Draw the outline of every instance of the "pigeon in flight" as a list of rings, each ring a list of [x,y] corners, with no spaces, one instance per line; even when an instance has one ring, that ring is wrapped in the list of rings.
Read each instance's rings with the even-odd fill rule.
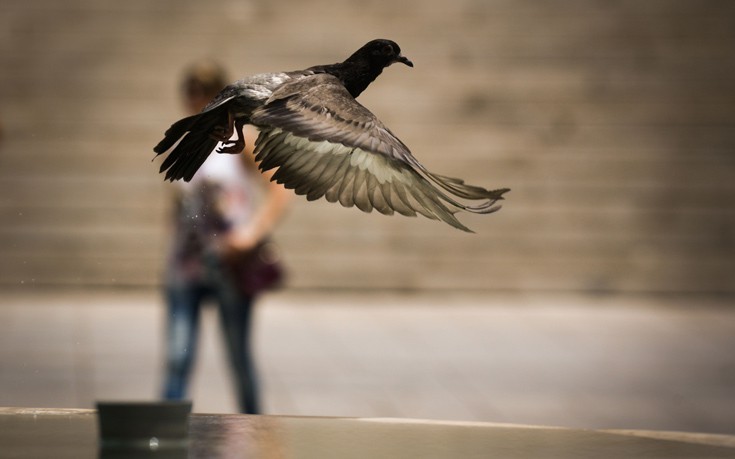
[[[241,153],[244,148],[243,126],[250,123],[259,129],[255,147],[255,158],[261,171],[276,169],[272,179],[310,200],[324,198],[347,207],[356,206],[364,212],[377,211],[391,216],[394,212],[408,216],[422,215],[431,219],[439,219],[460,230],[472,232],[453,215],[459,211],[488,215],[501,207],[497,203],[509,189],[505,188],[492,190],[466,184],[462,180],[430,172],[412,155],[408,147],[393,134],[376,116],[355,99],[392,63],[401,63],[413,68],[413,63],[401,54],[399,46],[394,41],[380,39],[369,42],[341,63],[315,66],[301,71],[259,74],[239,80],[223,89],[200,113],[181,119],[172,125],[154,151],[159,155],[171,150],[160,166],[160,172],[166,172],[165,179],[189,181],[211,153]],[[458,198],[480,202],[473,205],[462,203]]]

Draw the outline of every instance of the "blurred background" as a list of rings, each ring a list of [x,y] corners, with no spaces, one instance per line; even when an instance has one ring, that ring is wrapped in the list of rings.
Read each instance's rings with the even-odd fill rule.
[[[211,56],[224,63],[234,77],[341,61],[370,38],[393,38],[416,67],[390,67],[360,98],[431,170],[489,187],[511,187],[503,210],[491,216],[459,216],[477,234],[466,234],[434,221],[369,214],[299,198],[276,235],[290,272],[287,290],[263,299],[256,328],[268,413],[421,417],[593,427],[650,428],[730,432],[735,424],[735,105],[735,3],[724,0],[584,1],[389,1],[132,0],[0,1],[0,379],[0,406],[91,406],[96,398],[142,398],[155,396],[159,375],[161,304],[159,291],[166,241],[170,184],[162,182],[152,150],[166,128],[183,113],[178,92],[182,69],[193,60]],[[231,411],[214,329],[210,327],[199,368],[194,408],[200,411]]]

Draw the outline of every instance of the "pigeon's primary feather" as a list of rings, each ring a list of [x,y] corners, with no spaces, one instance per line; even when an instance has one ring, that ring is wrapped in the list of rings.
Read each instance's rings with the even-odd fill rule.
[[[373,114],[355,99],[386,67],[396,62],[412,65],[400,52],[398,45],[388,40],[373,40],[342,63],[309,68],[304,71],[258,75],[241,80],[226,88],[199,114],[182,119],[172,125],[154,151],[160,154],[174,147],[161,166],[168,180],[189,180],[211,152],[222,142],[218,152],[236,152],[242,149],[242,125],[248,123],[260,129],[255,151],[260,170],[276,169],[272,179],[310,200],[323,198],[347,207],[355,206],[366,212],[376,211],[389,215],[395,212],[408,216],[419,214],[432,219],[439,219],[461,230],[471,231],[453,215],[459,211],[485,214],[497,211],[506,188],[493,190],[465,184],[462,180],[433,173],[420,164],[405,145]],[[463,204],[457,198],[481,202],[474,205]],[[233,133],[238,134],[238,141],[229,140]]]

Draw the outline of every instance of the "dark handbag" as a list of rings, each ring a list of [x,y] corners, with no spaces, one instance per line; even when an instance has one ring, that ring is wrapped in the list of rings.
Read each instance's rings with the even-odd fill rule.
[[[283,284],[284,272],[278,249],[272,241],[266,240],[261,242],[250,251],[230,257],[228,265],[236,286],[242,294],[252,296],[264,291],[276,289]]]

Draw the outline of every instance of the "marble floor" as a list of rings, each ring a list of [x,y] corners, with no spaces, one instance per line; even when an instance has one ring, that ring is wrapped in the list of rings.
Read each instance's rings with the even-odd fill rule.
[[[438,293],[404,294],[289,291],[264,297],[257,307],[254,339],[263,389],[264,412],[271,414],[412,418],[498,422],[603,429],[648,429],[735,434],[735,304],[732,297],[586,296],[567,294],[471,294]],[[158,291],[64,291],[0,292],[0,406],[93,408],[95,400],[148,400],[157,397],[161,380],[163,312]],[[222,351],[215,307],[205,309],[200,348],[191,393],[195,412],[224,413],[236,410],[229,374]]]

